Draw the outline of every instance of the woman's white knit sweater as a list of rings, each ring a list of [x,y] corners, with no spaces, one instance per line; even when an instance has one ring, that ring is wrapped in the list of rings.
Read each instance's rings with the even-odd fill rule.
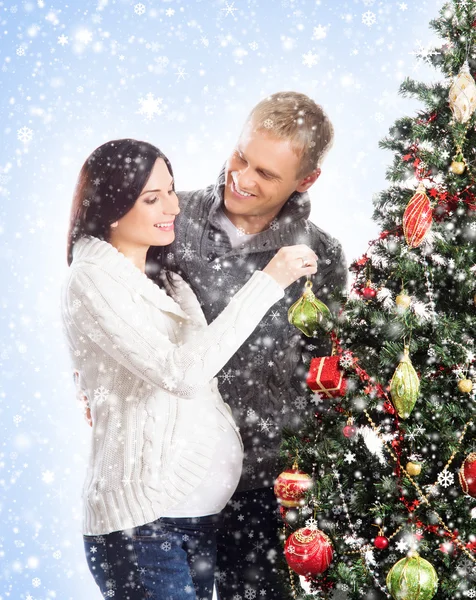
[[[193,491],[206,476],[217,439],[217,409],[235,426],[230,413],[219,394],[214,377],[247,338],[271,306],[283,296],[283,289],[266,273],[256,271],[243,288],[231,298],[229,304],[213,323],[207,324],[194,293],[178,275],[173,275],[177,286],[167,294],[110,244],[93,237],[84,237],[75,244],[73,258],[62,296],[62,314],[74,368],[79,374],[78,386],[90,403],[93,425],[89,463],[83,491],[84,512],[83,529],[84,534],[98,535],[135,527],[155,520]]]

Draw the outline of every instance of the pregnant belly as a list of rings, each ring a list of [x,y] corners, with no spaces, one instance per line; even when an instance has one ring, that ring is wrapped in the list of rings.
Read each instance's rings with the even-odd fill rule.
[[[163,514],[164,517],[198,517],[218,513],[223,509],[233,494],[240,480],[243,458],[243,453],[240,441],[233,427],[223,415],[217,411],[217,424],[218,438],[210,467],[205,477],[199,485],[176,505]]]

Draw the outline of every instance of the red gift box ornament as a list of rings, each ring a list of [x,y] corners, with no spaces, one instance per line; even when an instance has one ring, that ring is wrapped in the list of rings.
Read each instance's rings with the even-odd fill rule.
[[[329,356],[327,357],[318,357],[311,360],[310,366],[306,381],[311,390],[315,391],[329,398],[334,397],[340,397],[344,395],[346,390],[346,380],[344,376],[344,371],[339,367],[340,356]]]
[[[296,531],[289,536],[286,542],[284,551],[286,560],[290,568],[300,575],[306,576],[320,574],[327,570],[332,560],[334,551],[332,543],[327,535],[318,529],[312,529],[306,527]]]
[[[433,218],[433,213],[430,201],[426,193],[424,185],[420,182],[415,193],[406,207],[403,217],[403,229],[406,242],[410,248],[415,248],[421,245],[427,233],[431,226]]]
[[[471,452],[465,459],[460,469],[459,474],[459,481],[464,493],[476,499],[476,452]]]

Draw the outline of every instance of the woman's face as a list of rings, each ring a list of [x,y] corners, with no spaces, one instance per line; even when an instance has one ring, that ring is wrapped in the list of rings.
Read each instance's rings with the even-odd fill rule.
[[[111,227],[111,240],[116,247],[123,245],[150,246],[164,246],[172,243],[175,237],[174,228],[175,217],[179,212],[178,199],[173,189],[173,180],[163,159],[158,158],[144,187],[131,210],[117,221],[117,227]]]

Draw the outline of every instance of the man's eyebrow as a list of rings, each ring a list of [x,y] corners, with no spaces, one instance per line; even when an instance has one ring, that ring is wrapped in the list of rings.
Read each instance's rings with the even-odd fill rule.
[[[271,178],[281,181],[281,177],[277,174],[270,170],[259,167],[256,170],[262,173]],[[244,158],[246,158],[245,154],[244,153],[240,148],[238,145],[236,151]]]
[[[160,192],[163,190],[159,189],[152,189],[148,190],[144,190],[139,196],[139,197],[143,195],[144,194],[154,192]],[[168,186],[172,186],[174,182],[173,178]]]

